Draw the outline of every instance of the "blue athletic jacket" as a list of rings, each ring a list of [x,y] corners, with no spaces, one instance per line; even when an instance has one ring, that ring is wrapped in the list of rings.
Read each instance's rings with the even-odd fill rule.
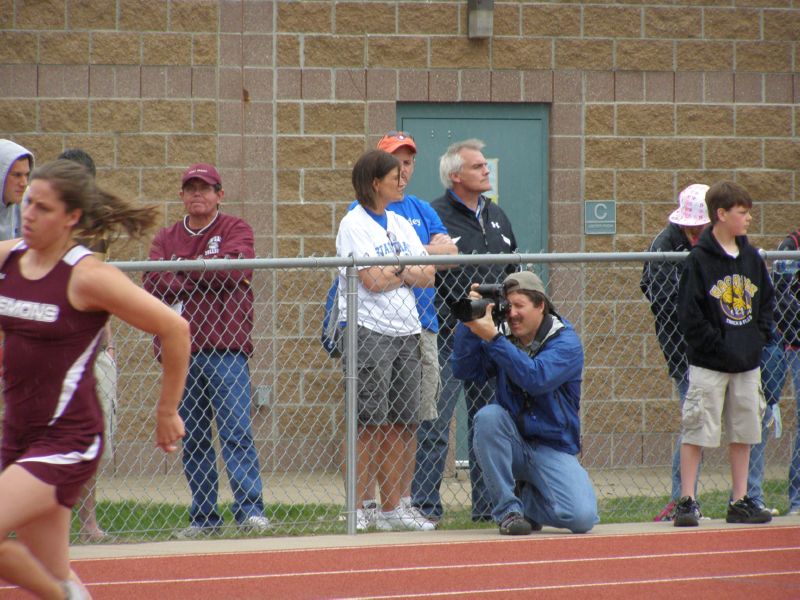
[[[532,347],[522,347],[515,344],[513,337],[500,336],[487,343],[471,332],[463,323],[459,323],[455,331],[454,350],[451,357],[453,375],[459,379],[482,383],[496,376],[496,390],[493,402],[505,408],[515,420],[521,435],[527,440],[544,444],[560,451],[574,455],[580,453],[580,420],[579,416],[582,373],[584,358],[581,342],[572,325],[563,318],[553,315],[549,330],[537,353]]]

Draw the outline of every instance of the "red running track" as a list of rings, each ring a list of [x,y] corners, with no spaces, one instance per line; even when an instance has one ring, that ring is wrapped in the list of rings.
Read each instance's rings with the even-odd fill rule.
[[[167,598],[171,600],[249,599],[396,598],[576,599],[698,599],[763,600],[800,598],[800,526],[764,528],[737,527],[723,530],[698,530],[628,535],[566,535],[554,537],[537,536],[445,543],[406,544],[298,550],[74,560],[72,564],[96,599]],[[28,598],[19,591],[0,586],[0,599]]]

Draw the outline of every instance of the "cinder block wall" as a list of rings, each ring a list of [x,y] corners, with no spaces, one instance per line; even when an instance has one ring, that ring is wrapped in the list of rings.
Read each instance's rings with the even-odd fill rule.
[[[92,0],[0,0],[0,134],[33,149],[39,161],[52,160],[65,146],[84,146],[98,159],[100,181],[132,196],[162,205],[166,224],[183,213],[177,198],[180,171],[195,160],[214,161],[222,171],[227,194],[224,208],[247,218],[256,230],[258,256],[331,255],[337,224],[351,195],[349,175],[354,159],[396,124],[396,102],[542,102],[550,106],[550,251],[640,251],[663,225],[680,189],[690,182],[734,179],[747,187],[757,202],[751,234],[755,243],[773,249],[788,229],[800,224],[798,189],[800,98],[800,10],[794,0],[718,0],[659,3],[548,3],[497,0],[494,4],[494,36],[486,40],[467,39],[467,0],[420,1]],[[660,357],[648,328],[636,332],[640,362],[616,369],[613,381],[600,378],[592,369],[605,366],[598,352],[587,365],[586,440],[619,448],[620,462],[647,463],[648,434],[665,412],[674,415]],[[615,236],[583,236],[582,212],[584,200],[616,200],[618,220]],[[618,301],[637,302],[637,268],[598,282],[628,290]],[[613,391],[619,382],[638,377],[649,383],[647,397],[621,397]],[[148,245],[118,243],[115,258],[142,258]],[[632,334],[612,319],[610,333]],[[316,326],[304,331],[312,348]],[[614,410],[625,417],[609,422]]]

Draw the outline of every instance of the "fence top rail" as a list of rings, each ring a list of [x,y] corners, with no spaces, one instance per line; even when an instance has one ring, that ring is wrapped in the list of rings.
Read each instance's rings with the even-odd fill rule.
[[[443,264],[455,266],[481,264],[516,264],[565,263],[669,261],[678,262],[684,260],[689,253],[683,252],[581,252],[577,253],[495,254],[467,254],[447,256],[437,256],[333,257],[273,258],[235,259],[215,259],[139,261],[115,261],[110,263],[124,271],[175,271],[177,266],[182,271],[205,271],[237,269],[284,268],[326,268],[356,266],[374,266],[424,264]],[[759,251],[765,260],[800,259],[800,251]]]

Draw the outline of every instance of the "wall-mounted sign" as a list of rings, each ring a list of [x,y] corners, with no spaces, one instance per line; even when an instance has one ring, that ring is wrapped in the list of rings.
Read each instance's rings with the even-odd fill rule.
[[[616,234],[616,206],[615,201],[585,201],[584,218],[585,234],[589,235],[598,234]]]

